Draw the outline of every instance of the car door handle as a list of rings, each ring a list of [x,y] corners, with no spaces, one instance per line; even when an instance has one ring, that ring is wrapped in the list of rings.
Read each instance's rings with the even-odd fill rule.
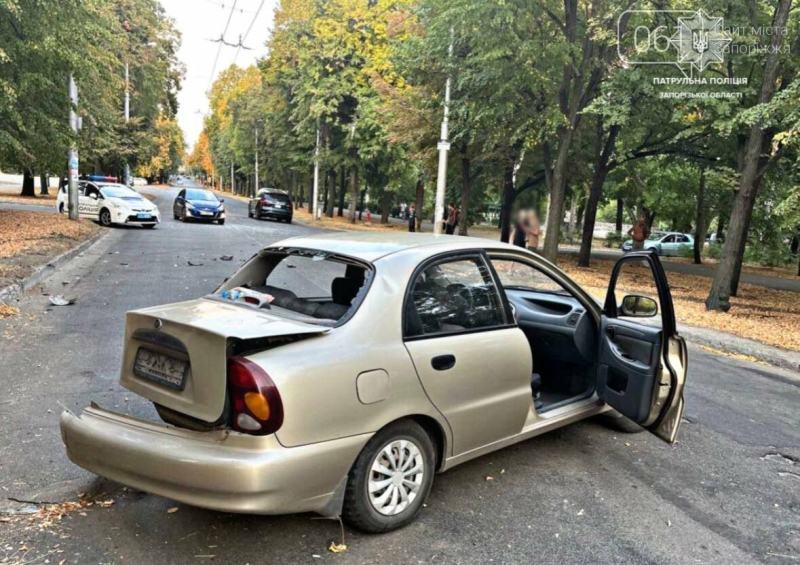
[[[431,359],[431,365],[434,370],[441,371],[448,370],[454,367],[456,363],[456,359],[454,355],[450,354],[447,354],[436,356]]]
[[[608,338],[613,340],[615,338],[616,334],[616,329],[614,326],[610,326],[606,328],[606,334]]]

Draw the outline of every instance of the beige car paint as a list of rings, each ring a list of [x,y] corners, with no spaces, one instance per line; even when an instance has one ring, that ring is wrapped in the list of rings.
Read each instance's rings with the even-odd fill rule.
[[[134,392],[179,411],[210,421],[220,414],[225,392],[224,364],[227,341],[236,338],[308,334],[304,339],[247,356],[269,374],[280,392],[284,407],[284,423],[274,436],[256,437],[231,431],[196,432],[147,422],[93,408],[78,417],[65,412],[60,423],[70,458],[81,466],[122,483],[199,506],[235,512],[279,513],[310,510],[326,513],[338,511],[348,470],[370,436],[389,423],[408,416],[422,423],[441,441],[439,467],[443,470],[484,454],[609,409],[595,395],[539,416],[535,413],[530,392],[531,357],[526,337],[517,327],[465,335],[404,342],[402,332],[403,299],[412,273],[421,262],[440,253],[484,248],[488,254],[521,259],[546,271],[572,291],[598,322],[601,308],[569,278],[540,257],[505,244],[468,238],[422,234],[348,233],[290,239],[270,247],[288,246],[322,250],[373,263],[375,271],[371,287],[353,317],[334,329],[287,319],[207,299],[142,310],[129,314],[121,383]],[[130,375],[136,345],[132,340],[136,328],[153,328],[161,319],[161,331],[174,334],[188,345],[194,374],[184,396]],[[669,345],[669,373],[680,389],[662,425],[672,426],[670,434],[674,441],[682,408],[682,385],[685,379],[685,344],[677,340]],[[449,345],[467,372],[433,376],[416,358],[443,352]],[[377,381],[364,385],[369,402],[360,399],[358,378],[365,374],[388,374],[388,384]],[[199,367],[219,375],[223,378],[200,378]],[[235,273],[227,284],[239,284]]]

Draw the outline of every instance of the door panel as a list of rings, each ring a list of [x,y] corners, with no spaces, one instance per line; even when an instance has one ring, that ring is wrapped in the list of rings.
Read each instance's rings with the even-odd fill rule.
[[[604,402],[666,441],[675,442],[683,409],[683,395],[688,363],[685,341],[677,333],[673,304],[665,273],[655,250],[628,254],[617,262],[613,271],[601,321],[601,332],[598,356],[597,394]],[[642,321],[624,316],[619,305],[624,294],[644,295],[657,299],[660,304],[660,320],[652,318]],[[620,276],[628,268],[627,277]]]
[[[601,321],[601,346],[600,355],[601,363],[598,370],[598,389],[603,393],[601,397],[607,403],[636,422],[644,422],[649,416],[655,383],[654,376],[658,365],[661,346],[661,329],[648,327],[618,319],[610,319],[604,316]]]
[[[532,360],[529,344],[523,332],[510,323],[493,274],[483,255],[477,252],[458,252],[441,255],[420,265],[411,280],[406,294],[404,324],[405,344],[426,394],[447,420],[451,428],[453,440],[452,456],[462,454],[514,435],[521,431],[532,406],[531,376]]]
[[[413,361],[426,394],[450,424],[453,437],[453,455],[461,454],[519,433],[523,426],[532,403],[531,382],[532,361],[529,344],[522,331],[514,326],[502,329],[408,341],[406,347]]]

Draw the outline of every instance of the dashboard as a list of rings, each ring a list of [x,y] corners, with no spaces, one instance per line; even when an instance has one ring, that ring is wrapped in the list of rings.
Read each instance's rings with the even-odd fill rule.
[[[526,334],[536,354],[573,364],[590,365],[595,361],[597,349],[597,329],[594,320],[579,301],[572,296],[512,287],[506,287],[505,291],[518,325]]]

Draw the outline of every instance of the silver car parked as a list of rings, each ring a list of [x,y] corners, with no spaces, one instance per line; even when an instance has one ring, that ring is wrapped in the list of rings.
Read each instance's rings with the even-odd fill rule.
[[[62,436],[70,458],[80,466],[127,485],[190,504],[225,511],[270,514],[310,511],[343,516],[350,524],[369,532],[389,531],[413,521],[430,491],[435,474],[487,453],[612,409],[670,443],[675,440],[680,425],[688,360],[685,342],[679,337],[667,281],[655,252],[629,253],[616,264],[603,308],[555,265],[525,250],[486,240],[422,234],[339,234],[289,239],[264,248],[213,293],[197,300],[128,312],[120,384],[153,402],[164,424],[148,421],[92,406],[79,416],[66,411],[61,418]],[[660,314],[660,325],[636,320]],[[617,286],[637,291],[623,297]]]

